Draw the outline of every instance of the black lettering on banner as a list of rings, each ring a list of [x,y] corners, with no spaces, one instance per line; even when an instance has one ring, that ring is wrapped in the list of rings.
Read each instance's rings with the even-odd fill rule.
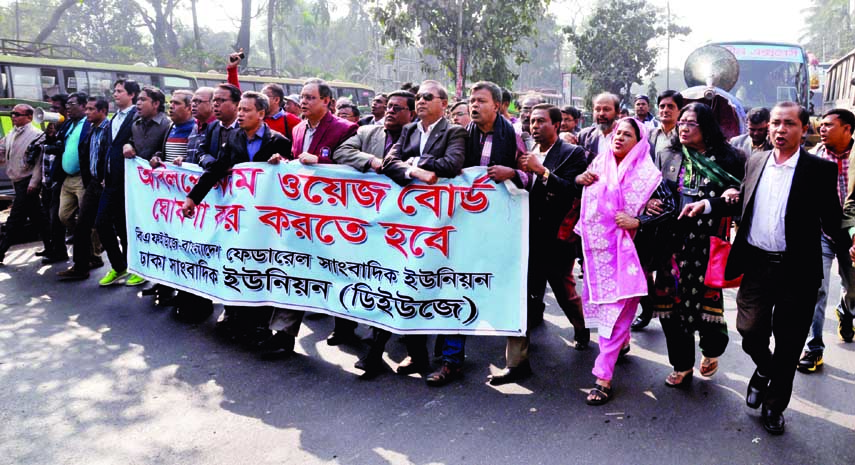
[[[436,315],[447,318],[462,319],[461,314],[467,315],[462,325],[468,325],[477,319],[478,313],[476,305],[472,300],[465,296],[459,299],[444,299],[416,300],[397,291],[394,297],[391,292],[380,289],[376,291],[364,282],[347,285],[339,294],[340,302],[345,310],[349,312],[351,308],[360,308],[368,311],[379,310],[394,318],[396,314],[406,320],[418,316],[424,319],[431,319]]]

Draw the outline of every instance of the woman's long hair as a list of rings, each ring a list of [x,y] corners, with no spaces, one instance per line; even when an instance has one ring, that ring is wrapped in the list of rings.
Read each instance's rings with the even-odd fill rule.
[[[724,153],[729,151],[730,145],[721,130],[720,126],[716,120],[713,111],[708,105],[697,102],[692,102],[683,107],[680,111],[678,117],[678,121],[686,111],[693,111],[696,115],[698,125],[701,132],[704,144],[707,150],[711,150],[715,153]],[[682,145],[679,139],[679,129],[672,142],[672,148],[678,151],[682,151]]]

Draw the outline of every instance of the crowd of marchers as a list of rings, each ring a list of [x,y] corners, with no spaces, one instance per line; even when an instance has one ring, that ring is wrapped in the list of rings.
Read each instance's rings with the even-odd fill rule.
[[[66,117],[42,131],[32,124],[34,108],[21,104],[12,109],[13,130],[0,142],[0,154],[16,193],[0,242],[0,264],[12,244],[27,241],[33,227],[43,240],[42,263],[67,263],[70,243],[72,266],[57,273],[58,280],[86,280],[92,270],[108,265],[99,285],[145,285],[145,278],[128,273],[124,159],[143,158],[152,165],[193,163],[205,170],[183,203],[182,214],[189,218],[211,189],[239,162],[345,164],[363,173],[374,171],[403,186],[414,181],[430,184],[459,175],[464,167],[483,166],[493,183],[509,182],[529,192],[529,257],[527,277],[527,328],[542,324],[546,283],[572,326],[575,350],[589,349],[592,328],[597,331],[599,352],[592,371],[595,381],[585,402],[599,406],[612,400],[615,362],[630,351],[630,330],[643,330],[652,318],[660,318],[672,370],[663,380],[668,387],[681,388],[691,384],[696,372],[695,334],[701,354],[697,375],[713,377],[729,341],[721,284],[708,278],[715,243],[732,243],[723,279],[741,278],[736,303],[736,324],[744,350],[756,366],[744,398],[750,408],[762,408],[762,425],[772,434],[782,434],[796,370],[811,374],[823,363],[823,330],[832,263],[836,261],[843,288],[837,308],[838,334],[846,343],[853,340],[855,197],[848,166],[855,118],[849,110],[830,110],[821,119],[821,143],[810,152],[803,148],[809,113],[794,102],[780,102],[772,108],[752,108],[747,115],[748,133],[727,141],[709,105],[687,101],[675,90],[634,98],[635,116],[619,117],[620,97],[605,92],[592,99],[593,123],[584,129],[579,109],[545,104],[537,93],[520,96],[518,118],[510,115],[511,92],[485,80],[470,86],[467,98],[454,101],[440,82],[430,80],[376,96],[367,117],[349,99],[334,100],[331,88],[321,79],[307,79],[299,95],[286,95],[280,85],[268,84],[261,92],[241,91],[238,73],[240,54],[233,54],[228,65],[228,81],[214,87],[174,91],[169,102],[161,90],[121,78],[113,86],[114,115],[108,116],[109,101],[80,92],[50,96],[51,110]],[[305,312],[290,308],[226,306],[215,327],[218,334],[252,347],[265,359],[284,359],[292,354]],[[466,336],[440,335],[431,351],[425,335],[404,337],[408,356],[394,367],[397,374],[422,374],[428,386],[442,386],[462,376]],[[204,297],[156,284],[143,289],[181,321],[200,322],[210,317],[215,306]],[[506,368],[488,377],[491,385],[520,382],[532,374],[528,335],[506,338]],[[369,348],[355,365],[371,380],[389,369],[382,356],[391,333],[372,327]],[[354,342],[356,323],[338,317],[326,343],[336,345]],[[573,273],[578,261],[581,271],[581,296]]]

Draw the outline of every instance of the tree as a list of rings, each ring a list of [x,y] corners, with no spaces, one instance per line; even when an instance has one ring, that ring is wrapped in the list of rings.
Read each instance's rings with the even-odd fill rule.
[[[56,28],[60,20],[67,10],[76,4],[80,0],[64,0],[56,7],[47,23],[33,40],[36,43],[41,43],[45,41]]]
[[[574,69],[574,73],[582,76],[590,84],[586,100],[590,101],[598,92],[606,91],[625,96],[629,102],[633,83],[641,83],[643,77],[653,73],[659,50],[650,43],[655,39],[670,33],[672,37],[689,33],[690,29],[671,24],[671,30],[655,21],[665,13],[642,0],[612,0],[600,2],[579,33],[567,27],[565,31],[569,41],[574,45],[578,61]]]
[[[245,67],[249,64],[250,48],[250,30],[252,15],[251,0],[241,0],[241,13],[240,28],[237,35],[237,40],[235,46],[235,50],[244,49],[246,57],[241,63],[241,67]]]
[[[545,13],[549,0],[520,0],[514,1],[476,0],[400,0],[378,4],[373,11],[373,15],[383,28],[384,39],[394,44],[405,45],[421,44],[425,53],[436,57],[449,76],[456,76],[458,44],[464,58],[464,79],[469,78],[489,80],[503,86],[509,86],[516,77],[510,68],[509,58],[517,64],[525,63],[527,56],[516,44],[532,36],[535,31],[534,25]],[[462,29],[458,24],[458,13],[462,8]]]
[[[138,2],[134,2],[139,15],[152,36],[153,52],[158,66],[168,66],[176,64],[176,54],[180,48],[175,30],[174,18],[173,14],[177,5],[180,0],[147,0],[145,4]]]
[[[852,26],[852,17],[849,8],[850,4],[849,0],[814,0],[809,8],[802,10],[802,15],[805,19],[803,31],[802,41],[805,48],[818,54],[820,61],[826,61],[841,57],[855,46],[855,37]]]

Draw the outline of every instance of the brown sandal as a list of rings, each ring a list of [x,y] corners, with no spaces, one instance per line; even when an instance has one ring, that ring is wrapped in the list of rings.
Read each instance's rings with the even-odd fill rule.
[[[693,369],[685,372],[672,371],[665,380],[665,384],[670,387],[681,388],[689,386],[693,377]]]
[[[718,362],[718,358],[712,357],[713,358],[703,357],[700,367],[700,374],[705,377],[710,377],[714,375],[717,371],[719,366]]]

